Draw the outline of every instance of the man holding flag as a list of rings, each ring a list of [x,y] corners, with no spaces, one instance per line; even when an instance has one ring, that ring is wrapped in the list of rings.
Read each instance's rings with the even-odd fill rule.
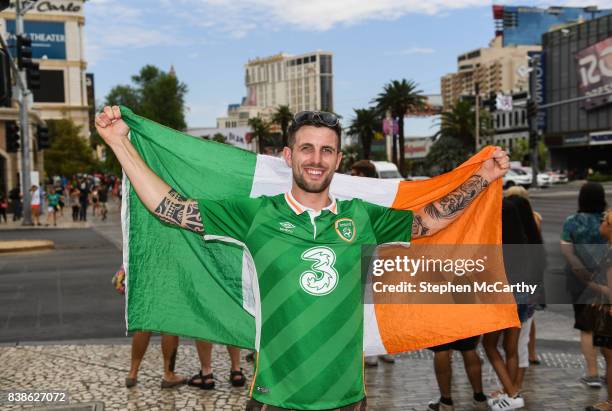
[[[206,241],[231,243],[243,249],[246,263],[254,274],[249,280],[254,292],[250,311],[255,318],[256,332],[254,347],[258,353],[247,410],[298,409],[309,410],[332,409],[365,409],[363,366],[364,344],[361,273],[361,244],[410,243],[414,238],[432,235],[452,224],[488,185],[508,172],[509,158],[499,147],[481,167],[452,192],[413,211],[388,208],[357,199],[339,200],[330,194],[330,185],[343,157],[340,148],[341,125],[336,115],[324,112],[303,112],[296,114],[289,131],[288,147],[284,147],[283,158],[292,171],[291,191],[273,196],[216,200],[191,200],[168,185],[151,170],[127,137],[130,129],[123,120],[119,106],[107,107],[96,118],[97,131],[114,152],[137,195],[146,208],[164,222],[201,234]]]

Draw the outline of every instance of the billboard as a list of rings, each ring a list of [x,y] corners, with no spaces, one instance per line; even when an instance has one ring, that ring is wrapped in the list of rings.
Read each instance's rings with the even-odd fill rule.
[[[531,73],[530,82],[531,97],[537,107],[541,107],[547,103],[546,94],[546,66],[545,51],[529,51],[528,55],[532,69]],[[542,132],[546,129],[547,113],[546,109],[538,109],[535,120],[535,129]]]
[[[584,97],[593,96],[583,101],[583,107],[588,110],[612,103],[612,36],[591,46],[576,52],[575,56],[578,73],[578,85],[579,95]]]
[[[66,56],[65,26],[63,22],[30,21],[26,20],[24,23],[24,30],[28,37],[32,39],[32,56],[35,60],[43,58],[65,60]],[[8,36],[8,46],[14,50],[16,41],[15,30],[15,20],[10,20],[6,19],[6,25]]]

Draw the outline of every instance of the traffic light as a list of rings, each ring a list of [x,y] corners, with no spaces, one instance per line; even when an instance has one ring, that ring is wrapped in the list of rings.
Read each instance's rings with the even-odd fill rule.
[[[532,149],[536,147],[537,146],[539,137],[537,132],[535,131],[530,131],[529,134],[529,148]]]
[[[5,124],[6,148],[6,151],[15,153],[19,151],[20,147],[20,140],[19,127],[15,121],[6,121]]]
[[[40,89],[40,71],[38,63],[32,63],[30,67],[26,68],[26,77],[28,89],[32,90],[36,90]]]
[[[49,148],[51,144],[49,133],[49,131],[47,127],[42,125],[37,125],[37,141],[38,149],[40,150]]]
[[[17,38],[17,60],[19,69],[31,67],[32,63],[32,49],[31,47],[32,43],[31,39],[23,35],[19,35]]]
[[[526,108],[527,112],[527,115],[529,119],[535,119],[537,115],[537,107],[534,101],[532,100],[528,100]]]
[[[12,89],[11,78],[11,73],[8,54],[5,49],[0,49],[0,106],[7,107],[11,106]]]

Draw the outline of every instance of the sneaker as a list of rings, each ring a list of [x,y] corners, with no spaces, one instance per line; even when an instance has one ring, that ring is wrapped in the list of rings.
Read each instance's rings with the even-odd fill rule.
[[[484,411],[488,410],[489,405],[487,401],[487,399],[480,401],[474,400],[473,398],[473,409],[479,411]]]
[[[488,406],[492,406],[497,400],[501,395],[505,395],[506,394],[502,391],[494,391],[496,392],[492,392],[487,399],[486,402]]]
[[[501,394],[490,407],[491,411],[506,411],[518,409],[524,407],[524,399],[518,393],[515,397],[511,397],[506,394]]]
[[[454,406],[441,403],[439,400],[433,400],[429,402],[428,406],[427,411],[454,411]]]
[[[365,362],[366,366],[373,367],[378,365],[378,357],[376,356],[369,356],[365,357]]]
[[[602,384],[599,376],[584,376],[580,378],[580,381],[589,387],[598,389],[602,387]]]

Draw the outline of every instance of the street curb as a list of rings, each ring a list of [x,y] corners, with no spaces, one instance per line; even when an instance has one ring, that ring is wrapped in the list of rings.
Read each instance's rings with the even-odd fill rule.
[[[0,241],[0,253],[8,253],[30,251],[36,251],[41,250],[54,249],[55,245],[53,241],[49,240],[12,240],[10,241]]]

